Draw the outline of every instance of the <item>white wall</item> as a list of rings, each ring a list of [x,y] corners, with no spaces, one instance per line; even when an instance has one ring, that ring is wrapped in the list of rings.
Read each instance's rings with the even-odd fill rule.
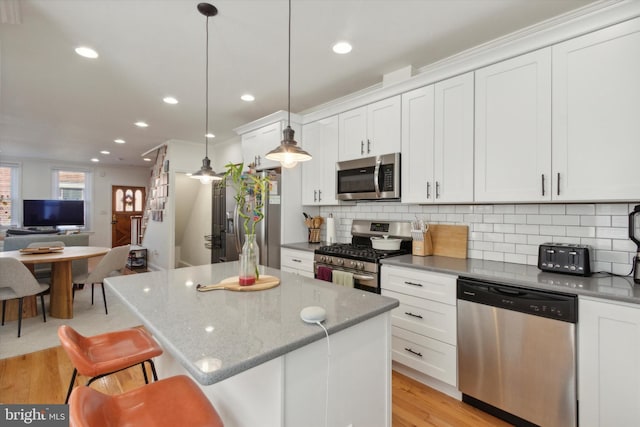
[[[193,266],[211,263],[211,250],[205,247],[204,236],[211,234],[212,207],[212,185],[203,185],[198,181],[180,173],[176,173],[176,213],[175,224],[176,266],[187,265]]]
[[[20,163],[22,172],[20,177],[21,185],[20,198],[25,199],[47,199],[52,197],[53,186],[52,181],[52,168],[82,169],[92,173],[93,187],[90,209],[91,233],[89,243],[93,246],[100,246],[111,247],[111,191],[113,185],[126,185],[148,187],[150,172],[148,167],[132,167],[98,166],[91,164],[70,163],[40,159],[23,159],[3,157],[3,160]]]

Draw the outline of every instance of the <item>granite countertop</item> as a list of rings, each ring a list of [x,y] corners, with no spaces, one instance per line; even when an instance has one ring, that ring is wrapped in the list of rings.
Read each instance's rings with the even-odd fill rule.
[[[331,335],[399,306],[397,300],[360,290],[347,288],[265,267],[263,274],[279,277],[282,284],[269,290],[250,292],[237,292],[221,290],[197,293],[196,284],[215,284],[226,278],[238,275],[238,262],[215,264],[107,278],[105,282],[141,320],[166,351],[177,360],[203,385],[213,384],[325,337],[324,331],[316,325],[304,323],[300,318],[301,309],[312,304],[326,308],[327,318],[323,324]]]
[[[632,277],[620,277],[598,274],[588,277],[575,276],[541,271],[535,266],[474,259],[460,259],[438,256],[430,256],[424,257],[409,255],[404,255],[382,259],[382,264],[426,270],[491,281],[523,287],[559,292],[576,295],[581,295],[640,304],[640,286],[635,286]]]
[[[301,242],[282,244],[281,247],[291,249],[312,252],[321,247],[329,244],[321,241],[321,242],[317,243]]]

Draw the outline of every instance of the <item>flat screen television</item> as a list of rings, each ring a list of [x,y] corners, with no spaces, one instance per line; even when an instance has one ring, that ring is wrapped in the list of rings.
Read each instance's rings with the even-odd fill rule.
[[[23,227],[47,227],[70,226],[84,226],[84,201],[80,200],[23,200]]]

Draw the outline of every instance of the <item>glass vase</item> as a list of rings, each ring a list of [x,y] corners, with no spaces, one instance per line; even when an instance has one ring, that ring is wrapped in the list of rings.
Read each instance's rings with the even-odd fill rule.
[[[259,278],[259,271],[258,267],[259,263],[259,247],[257,243],[255,234],[247,234],[239,258],[240,263],[239,282],[240,285],[245,286],[253,285]]]

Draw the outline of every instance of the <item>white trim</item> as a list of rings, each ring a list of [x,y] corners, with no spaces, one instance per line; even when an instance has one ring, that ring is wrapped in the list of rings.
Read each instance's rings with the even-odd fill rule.
[[[270,124],[282,121],[286,121],[288,117],[287,112],[282,109],[267,116],[258,119],[251,122],[238,127],[233,130],[239,135],[242,135],[246,133]],[[291,113],[291,122],[298,124],[302,123],[302,117],[297,114]]]

